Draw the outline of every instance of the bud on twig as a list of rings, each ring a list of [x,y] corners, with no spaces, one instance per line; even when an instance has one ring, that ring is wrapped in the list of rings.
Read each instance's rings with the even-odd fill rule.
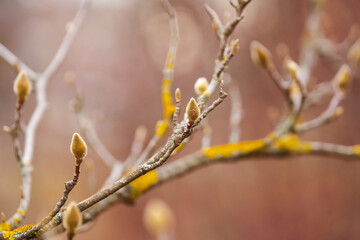
[[[194,85],[194,89],[196,93],[196,94],[200,95],[204,93],[206,90],[208,86],[208,82],[206,78],[204,77],[202,77],[197,79]]]
[[[64,214],[63,219],[63,225],[66,230],[67,230],[69,235],[74,235],[76,230],[82,223],[82,216],[76,202],[71,202],[68,206]]]
[[[174,218],[172,213],[170,209],[167,205],[166,203],[161,200],[155,199],[153,199],[148,202],[145,208],[143,218],[144,224],[148,231],[156,236],[162,236],[170,231],[174,221]]]
[[[333,116],[337,118],[341,116],[343,114],[344,110],[345,109],[341,106],[340,106],[336,108],[334,112]]]
[[[287,71],[290,75],[292,79],[298,79],[299,67],[297,63],[292,60],[288,58],[288,59],[285,60],[285,66]]]
[[[28,95],[31,91],[32,90],[32,86],[31,82],[27,76],[25,72],[26,71],[21,71],[17,76],[14,83],[14,87],[13,88],[18,100],[18,104],[20,105],[24,103],[25,102]]]
[[[269,59],[271,58],[271,55],[267,48],[259,42],[257,41],[252,41],[250,47],[251,56],[252,60],[254,63],[266,68],[267,67],[269,63]]]
[[[347,57],[349,61],[353,62],[355,65],[359,66],[360,64],[360,39],[356,41],[349,50],[348,53]]]
[[[7,133],[11,133],[12,130],[11,129],[9,126],[4,125],[3,127],[3,131]]]
[[[239,39],[234,39],[230,41],[230,46],[231,54],[232,54],[234,55],[238,49],[239,47]]]
[[[351,78],[351,71],[348,65],[347,64],[343,64],[338,71],[334,79],[335,85],[336,83],[336,88],[344,92],[346,91],[349,85]]]
[[[74,133],[72,139],[70,149],[76,160],[76,166],[79,166],[86,155],[87,153],[87,146],[83,139],[82,138],[78,133]]]
[[[177,103],[181,101],[181,92],[179,88],[178,87],[175,91],[175,99]]]
[[[200,110],[194,98],[191,98],[186,108],[186,113],[188,117],[188,126],[192,126],[195,122],[199,116],[200,114]]]

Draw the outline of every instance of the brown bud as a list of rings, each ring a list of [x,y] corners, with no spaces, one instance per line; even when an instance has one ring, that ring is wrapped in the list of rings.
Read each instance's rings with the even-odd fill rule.
[[[231,54],[235,54],[239,47],[239,39],[234,39],[230,41],[230,46]]]
[[[31,91],[32,90],[32,86],[31,82],[27,76],[25,72],[26,71],[21,71],[17,76],[14,82],[14,86],[13,88],[16,95],[18,99],[18,103],[22,104],[26,99],[28,95]]]
[[[257,41],[252,41],[250,47],[250,51],[252,60],[254,63],[266,68],[268,66],[271,55],[267,48],[259,42]]]
[[[188,125],[191,126],[193,125],[199,116],[200,114],[200,110],[197,104],[195,99],[193,98],[191,98],[186,108],[186,113],[188,117]]]
[[[175,91],[175,98],[176,102],[180,102],[181,100],[181,92],[179,88],[178,87]]]
[[[63,219],[63,224],[64,228],[68,231],[68,233],[73,235],[78,227],[81,226],[82,222],[82,216],[76,202],[71,202],[68,206],[64,214]]]
[[[72,139],[70,149],[76,160],[76,166],[79,166],[86,155],[87,153],[87,146],[85,142],[82,138],[78,133],[74,133]]]

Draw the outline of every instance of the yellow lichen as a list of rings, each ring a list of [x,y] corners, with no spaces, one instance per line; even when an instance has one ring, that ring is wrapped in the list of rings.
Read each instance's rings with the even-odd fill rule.
[[[360,145],[355,145],[353,148],[353,150],[354,154],[356,154],[359,158],[360,156]]]
[[[130,183],[131,188],[130,197],[132,199],[134,199],[141,194],[146,190],[157,182],[158,178],[158,176],[156,170],[153,170],[148,172],[142,176],[136,179]]]
[[[208,148],[202,150],[202,154],[210,158],[211,159],[213,159],[217,156],[227,158],[225,157],[230,157],[237,153],[254,153],[261,150],[265,147],[265,144],[263,140],[253,140],[255,141],[250,141],[223,145],[215,146]]]
[[[10,224],[9,224],[5,222],[1,222],[0,225],[0,232],[3,231],[10,231],[11,229],[11,228]]]
[[[185,143],[181,142],[178,147],[177,146],[171,154],[172,155],[177,152],[183,148],[184,144]]]
[[[166,68],[169,69],[173,69],[174,68],[174,64],[170,62],[167,64],[166,63]]]
[[[299,153],[307,153],[311,151],[312,150],[312,146],[310,142],[302,142],[297,136],[293,134],[289,134],[281,137],[274,142],[274,146],[280,150],[282,150]]]
[[[156,125],[156,134],[158,137],[162,137],[166,132],[168,128],[169,123],[168,122],[167,120],[160,120],[162,121],[158,121],[158,123]]]
[[[28,212],[21,209],[20,209],[16,212],[18,213],[25,216],[27,213]]]
[[[176,107],[172,104],[172,99],[171,95],[169,91],[165,91],[162,93],[163,109],[163,114],[164,118],[170,118],[174,112]]]
[[[13,219],[15,223],[19,223],[19,218],[18,217],[14,217],[14,219]]]
[[[23,225],[25,226],[21,226],[11,231],[10,230],[6,230],[3,234],[3,236],[5,239],[14,240],[15,238],[14,239],[13,235],[22,233],[26,231],[27,231],[33,227],[33,225]]]

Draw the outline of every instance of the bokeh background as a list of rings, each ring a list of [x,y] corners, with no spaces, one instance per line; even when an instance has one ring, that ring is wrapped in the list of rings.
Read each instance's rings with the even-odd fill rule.
[[[241,239],[246,240],[269,239],[283,240],[325,239],[360,240],[360,163],[340,161],[330,157],[305,156],[289,159],[259,159],[207,167],[161,186],[140,197],[134,206],[117,205],[100,216],[96,223],[88,232],[80,234],[76,239],[154,239],[145,229],[142,220],[144,207],[150,198],[160,198],[170,206],[176,218],[175,239]],[[95,0],[64,62],[51,81],[48,87],[49,108],[38,130],[34,159],[32,199],[26,223],[36,223],[53,209],[63,190],[63,182],[69,180],[73,173],[73,158],[69,150],[72,133],[79,130],[74,114],[69,109],[69,101],[75,96],[63,80],[67,70],[75,73],[77,87],[83,91],[85,98],[85,111],[99,120],[96,127],[103,142],[118,159],[125,159],[129,153],[135,129],[139,125],[145,125],[152,136],[155,124],[162,114],[160,92],[162,68],[168,46],[169,30],[167,17],[158,0]],[[309,11],[308,1],[254,0],[245,11],[245,17],[233,35],[240,39],[240,49],[229,67],[236,87],[240,87],[243,104],[242,139],[254,139],[262,137],[272,130],[284,110],[284,100],[265,72],[251,63],[248,44],[255,39],[265,44],[276,57],[276,46],[282,42],[288,45],[293,58],[298,59],[302,30]],[[42,71],[53,56],[64,35],[66,23],[72,20],[81,1],[29,0],[0,0],[0,41],[36,71]],[[181,40],[176,63],[174,88],[181,88],[184,101],[194,95],[193,84],[199,76],[211,77],[218,43],[202,4],[208,3],[222,16],[231,9],[225,0],[172,1],[178,13]],[[344,103],[345,114],[336,122],[304,134],[302,138],[350,145],[360,143],[360,83],[355,79]],[[0,132],[0,210],[10,217],[18,205],[19,179],[18,167],[14,157],[10,138],[5,132]],[[360,23],[359,0],[328,0],[324,7],[326,35],[335,42],[342,42],[353,24]],[[11,68],[1,58],[0,63],[0,125],[9,125],[13,122],[15,102],[12,86],[15,75]],[[69,196],[71,200],[80,201],[90,195],[89,179],[95,178],[95,187],[99,188],[109,173],[109,168],[91,151],[87,160],[96,166],[94,171],[84,165],[79,183]],[[229,98],[208,118],[213,130],[212,144],[227,143],[229,129],[228,119],[230,103]],[[314,70],[314,76],[319,82],[331,80],[335,70],[322,62]],[[33,94],[24,107],[24,120],[28,119],[35,105],[35,99]],[[196,136],[179,157],[199,148],[200,136]],[[325,102],[304,116],[315,116],[326,106]],[[64,234],[52,239],[66,239]],[[281,67],[280,59],[274,57],[276,63]]]

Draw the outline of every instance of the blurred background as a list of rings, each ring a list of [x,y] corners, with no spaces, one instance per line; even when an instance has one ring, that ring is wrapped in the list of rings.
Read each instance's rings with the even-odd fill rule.
[[[244,161],[207,167],[161,186],[140,197],[133,206],[118,204],[100,216],[93,227],[85,233],[78,235],[75,239],[154,239],[145,229],[141,218],[148,199],[159,198],[165,201],[172,210],[176,221],[175,232],[176,239],[237,239],[248,240],[360,239],[360,163],[340,161],[330,157],[305,156],[289,158],[285,161],[275,158]],[[162,69],[168,47],[169,33],[168,19],[158,0],[95,0],[64,62],[52,79],[48,87],[49,108],[38,130],[35,148],[32,197],[26,223],[36,223],[52,210],[63,192],[63,182],[72,178],[74,161],[69,149],[72,133],[79,130],[74,113],[69,110],[69,101],[74,98],[73,92],[64,81],[65,72],[72,71],[76,77],[76,86],[84,93],[86,113],[99,119],[96,128],[102,141],[118,159],[123,160],[128,156],[135,130],[138,125],[146,126],[150,137],[154,131],[154,124],[162,117],[161,96]],[[242,140],[260,139],[273,129],[285,109],[284,99],[264,71],[251,63],[249,45],[252,40],[259,40],[273,53],[276,64],[281,70],[281,61],[275,54],[279,43],[288,44],[293,59],[298,59],[303,28],[310,9],[308,1],[254,0],[245,11],[245,18],[232,36],[240,39],[240,49],[228,68],[236,87],[240,88],[243,103]],[[65,33],[65,26],[76,14],[80,1],[30,0],[0,0],[0,41],[30,67],[39,72],[45,68],[55,53]],[[178,13],[181,40],[175,67],[175,80],[172,87],[181,89],[184,102],[195,94],[192,86],[198,77],[211,77],[219,44],[203,6],[206,2],[223,17],[226,11],[233,12],[226,0],[172,1]],[[345,114],[335,122],[304,134],[301,139],[323,141],[350,145],[360,143],[360,82],[354,80],[344,104]],[[10,135],[0,131],[0,210],[10,217],[18,206],[19,179],[18,166],[13,153]],[[344,41],[352,24],[360,23],[359,4],[358,0],[327,0],[323,15],[327,37],[336,42]],[[70,195],[70,200],[80,201],[91,194],[89,180],[94,176],[96,189],[100,187],[111,170],[91,151],[86,159],[90,164],[83,166],[79,183]],[[0,125],[10,125],[13,121],[16,100],[12,90],[15,74],[5,61],[0,58]],[[228,139],[230,103],[229,97],[208,119],[213,129],[212,145],[226,143]],[[336,71],[321,61],[312,74],[318,82],[330,81]],[[199,133],[179,156],[180,157],[199,149],[201,140]],[[23,120],[28,120],[35,105],[35,96],[31,95],[23,110]],[[304,116],[316,116],[327,106],[325,102]],[[64,234],[51,239],[66,239]]]

